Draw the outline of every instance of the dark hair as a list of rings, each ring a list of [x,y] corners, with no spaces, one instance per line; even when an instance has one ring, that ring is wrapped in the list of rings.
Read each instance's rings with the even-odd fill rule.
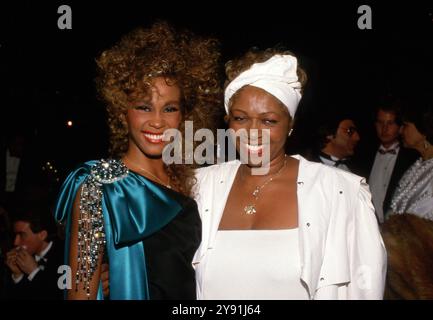
[[[376,120],[379,110],[381,110],[388,113],[393,113],[395,116],[395,121],[398,126],[402,126],[402,101],[398,98],[391,96],[385,96],[380,98],[375,108],[373,117],[374,121]]]
[[[420,104],[422,105],[405,106],[402,118],[403,122],[410,122],[414,124],[417,129],[421,134],[425,135],[428,142],[433,144],[433,109],[431,105],[425,104]]]
[[[56,232],[56,227],[54,218],[51,214],[50,207],[42,203],[24,202],[24,204],[16,205],[12,211],[11,209],[11,216],[13,224],[19,221],[25,222],[29,223],[30,228],[34,234],[45,230],[48,234],[52,234]]]
[[[176,30],[166,22],[158,21],[148,28],[139,28],[127,34],[113,47],[103,52],[97,60],[98,70],[98,76],[96,82],[99,93],[107,106],[108,120],[111,135],[110,144],[110,154],[115,157],[121,157],[128,149],[128,128],[125,115],[130,106],[130,102],[138,98],[149,95],[151,79],[157,77],[163,77],[172,82],[179,85],[183,96],[183,120],[194,120],[194,131],[203,128],[215,129],[216,119],[222,111],[222,89],[220,85],[219,44],[216,39],[199,37],[187,30]],[[193,170],[194,166],[171,164],[166,167],[167,173],[172,181],[184,195],[189,195],[195,182]],[[182,123],[179,129],[184,134],[185,128]]]
[[[328,136],[331,135],[336,135],[338,127],[343,120],[354,120],[354,116],[346,112],[337,112],[339,111],[334,112],[330,111],[323,117],[319,124],[315,133],[315,146],[316,150],[321,150],[326,146],[329,141]]]

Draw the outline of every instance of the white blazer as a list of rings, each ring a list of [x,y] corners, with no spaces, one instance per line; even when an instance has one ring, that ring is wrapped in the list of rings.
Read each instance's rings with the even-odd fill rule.
[[[300,161],[299,165],[297,193],[298,202],[299,245],[301,264],[301,280],[306,284],[311,299],[383,299],[386,270],[386,252],[379,230],[368,186],[362,177],[317,163],[310,162],[300,156],[293,156]],[[193,263],[196,271],[197,285],[197,298],[202,299],[206,285],[203,281],[208,259],[214,245],[215,238],[232,184],[241,163],[237,160],[196,170],[197,172],[196,199],[202,220],[202,242],[194,257]],[[240,261],[239,267],[243,267]]]

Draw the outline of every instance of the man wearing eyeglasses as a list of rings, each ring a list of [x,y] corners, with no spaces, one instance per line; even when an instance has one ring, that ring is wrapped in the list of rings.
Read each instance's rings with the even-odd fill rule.
[[[328,115],[325,120],[318,128],[316,140],[317,145],[307,158],[312,161],[320,162],[326,165],[335,167],[346,171],[351,172],[351,167],[350,158],[354,155],[356,146],[360,140],[360,136],[354,121],[349,115],[338,113],[334,114]]]

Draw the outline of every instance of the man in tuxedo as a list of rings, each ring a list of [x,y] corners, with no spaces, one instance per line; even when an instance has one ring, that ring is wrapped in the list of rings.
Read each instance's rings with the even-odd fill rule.
[[[375,127],[379,145],[371,154],[370,159],[366,162],[369,164],[367,176],[377,217],[381,224],[385,219],[387,211],[389,210],[391,198],[400,179],[409,166],[414,163],[417,157],[416,153],[409,149],[404,148],[399,141],[401,122],[400,111],[397,102],[393,101],[385,102],[380,104],[375,113]]]
[[[322,163],[326,165],[335,167],[346,171],[351,172],[351,165],[350,158],[354,155],[356,146],[361,139],[354,121],[350,115],[340,113],[328,115],[326,119],[318,128],[316,136],[316,146],[305,155],[308,160]]]
[[[58,288],[57,280],[60,276],[57,272],[59,266],[63,264],[63,248],[62,244],[49,238],[50,225],[54,225],[54,221],[48,221],[53,219],[49,213],[49,210],[43,211],[35,207],[17,210],[14,217],[13,230],[15,235],[14,242],[14,248],[7,253],[7,257],[6,264],[10,271],[6,292],[6,298],[19,299],[63,299],[63,291]]]

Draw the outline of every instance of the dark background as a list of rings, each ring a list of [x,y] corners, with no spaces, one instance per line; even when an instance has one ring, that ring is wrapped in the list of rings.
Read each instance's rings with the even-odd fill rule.
[[[106,156],[108,131],[105,122],[104,104],[97,100],[94,86],[95,68],[94,58],[116,42],[121,35],[138,26],[148,26],[157,19],[164,19],[179,27],[186,27],[199,34],[216,36],[221,42],[222,63],[253,46],[264,48],[281,43],[297,54],[309,77],[309,81],[298,115],[297,127],[294,134],[294,150],[309,146],[316,124],[324,114],[344,109],[353,111],[360,127],[363,143],[372,143],[374,135],[371,119],[371,112],[378,98],[386,94],[399,95],[414,101],[412,106],[417,109],[418,98],[430,98],[433,91],[433,10],[428,5],[411,1],[400,4],[390,2],[330,1],[320,4],[312,1],[299,3],[292,1],[262,1],[255,4],[243,1],[204,1],[199,2],[125,1],[102,1],[20,1],[15,4],[0,4],[0,94],[0,132],[2,137],[19,127],[29,134],[34,158],[57,163],[61,178],[79,162]],[[358,30],[358,6],[366,4],[372,8],[373,30]],[[72,7],[72,30],[57,29],[58,8],[62,3]],[[74,121],[72,128],[65,125],[68,120]]]

